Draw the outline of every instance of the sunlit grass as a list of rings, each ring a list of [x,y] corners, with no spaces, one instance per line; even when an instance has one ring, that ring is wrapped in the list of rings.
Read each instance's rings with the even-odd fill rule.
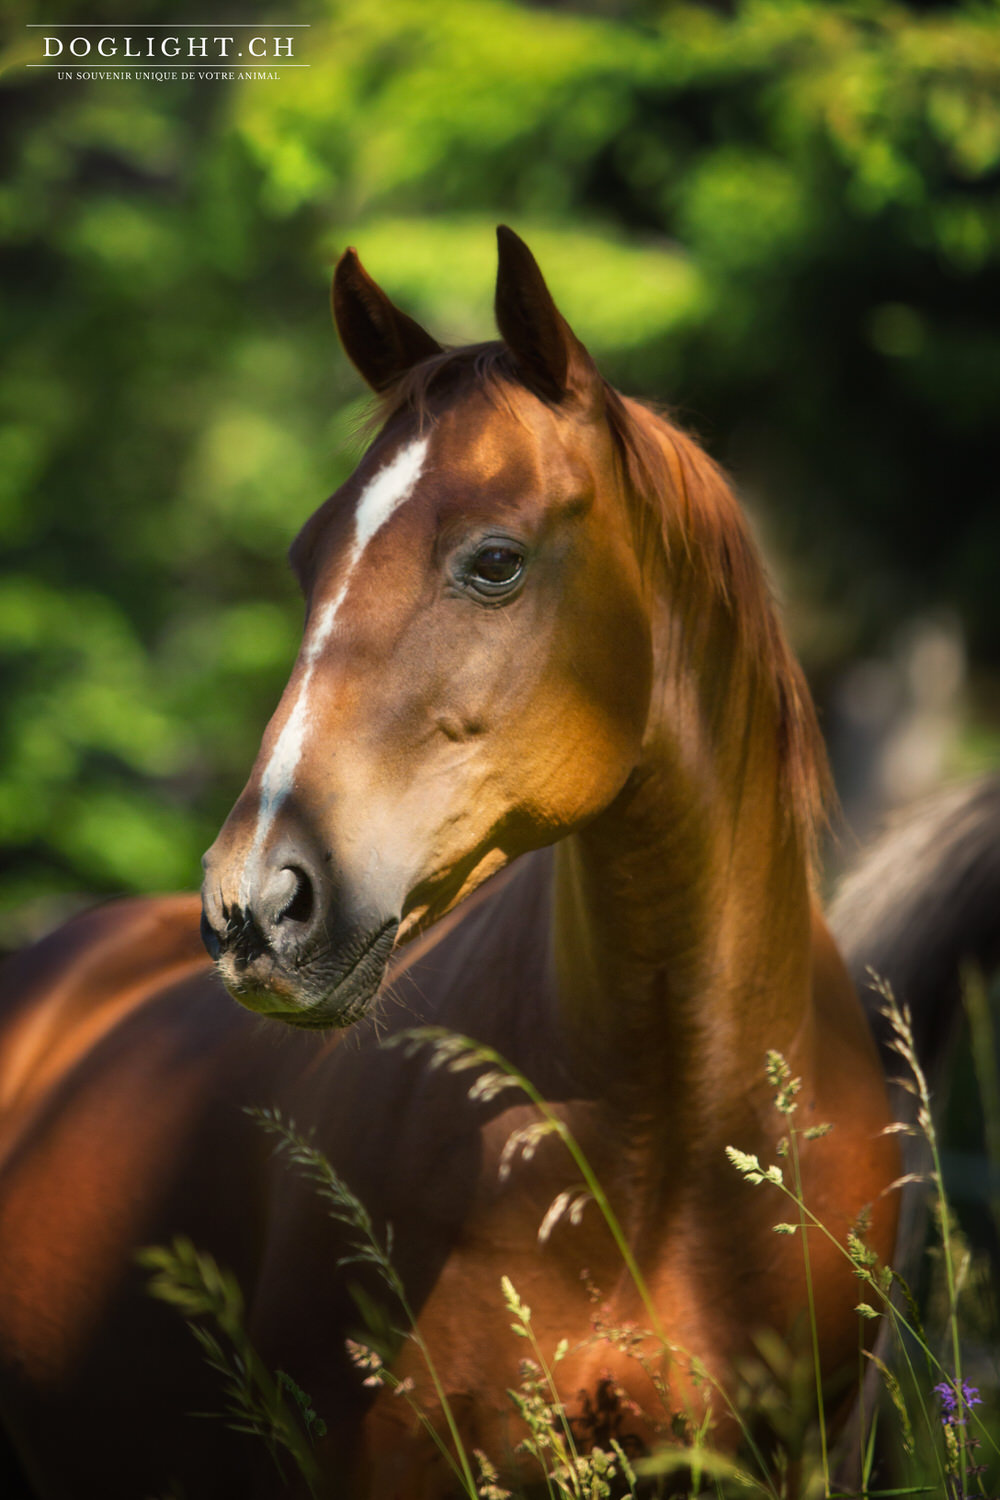
[[[734,1145],[727,1150],[731,1165],[751,1187],[775,1195],[775,1233],[799,1239],[809,1293],[812,1354],[803,1364],[774,1335],[761,1335],[758,1360],[729,1391],[666,1337],[653,1300],[609,1199],[570,1129],[522,1073],[491,1048],[442,1029],[421,1027],[393,1040],[413,1051],[426,1051],[429,1067],[470,1075],[468,1099],[486,1103],[509,1089],[529,1098],[537,1118],[511,1133],[501,1159],[502,1175],[549,1136],[560,1140],[580,1174],[580,1187],[559,1193],[538,1227],[543,1244],[559,1219],[576,1220],[585,1202],[594,1202],[611,1232],[646,1315],[647,1327],[614,1328],[595,1316],[591,1338],[635,1358],[661,1399],[656,1446],[647,1454],[628,1453],[617,1439],[604,1446],[583,1443],[567,1410],[558,1368],[573,1350],[565,1337],[549,1351],[536,1335],[532,1312],[512,1277],[504,1276],[495,1291],[513,1336],[525,1345],[509,1406],[523,1434],[517,1450],[517,1478],[506,1472],[503,1455],[470,1449],[393,1260],[392,1226],[379,1232],[366,1208],[317,1147],[274,1110],[255,1113],[293,1169],[310,1183],[347,1235],[348,1250],[339,1265],[367,1265],[387,1296],[394,1335],[387,1341],[384,1309],[374,1319],[370,1338],[347,1341],[360,1383],[404,1399],[451,1472],[456,1493],[473,1500],[513,1500],[529,1491],[557,1500],[600,1500],[665,1492],[728,1498],[755,1494],[774,1500],[880,1500],[919,1493],[954,1500],[988,1500],[1000,1470],[991,1414],[997,1392],[977,1389],[964,1372],[961,1317],[969,1257],[946,1199],[928,1085],[914,1049],[909,1017],[886,985],[876,982],[915,1103],[915,1124],[889,1127],[921,1134],[932,1161],[927,1180],[937,1232],[934,1254],[943,1293],[940,1326],[928,1327],[907,1283],[867,1246],[864,1214],[842,1242],[814,1214],[803,1196],[799,1151],[801,1140],[832,1136],[825,1149],[836,1150],[836,1135],[826,1124],[802,1128],[796,1122],[798,1082],[779,1053],[769,1052],[763,1065],[784,1130],[776,1162],[768,1163]],[[152,1290],[184,1312],[213,1368],[225,1378],[230,1425],[263,1439],[276,1463],[292,1461],[312,1491],[319,1477],[313,1445],[322,1425],[306,1393],[285,1373],[270,1375],[245,1334],[241,1296],[233,1278],[183,1240],[144,1254],[156,1274]],[[859,1388],[869,1367],[876,1369],[882,1400],[859,1436],[853,1487],[838,1489],[838,1466],[845,1458],[826,1426],[810,1275],[809,1238],[817,1233],[835,1244],[858,1278]],[[410,1340],[427,1370],[440,1421],[421,1408],[415,1383],[394,1373],[392,1359],[404,1339]],[[681,1359],[704,1396],[702,1410],[677,1411],[664,1372]],[[714,1412],[723,1412],[739,1426],[739,1451],[714,1446]],[[862,1329],[878,1319],[887,1335],[869,1352]],[[762,1417],[770,1434],[766,1452],[759,1442]]]

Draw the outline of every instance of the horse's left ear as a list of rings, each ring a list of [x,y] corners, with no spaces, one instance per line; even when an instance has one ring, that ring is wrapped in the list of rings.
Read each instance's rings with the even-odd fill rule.
[[[413,319],[397,308],[363,268],[355,250],[351,247],[341,256],[334,274],[331,297],[334,320],[345,351],[368,384],[381,393],[402,374],[421,360],[441,352],[441,345]]]
[[[532,252],[516,233],[502,224],[497,231],[499,260],[495,302],[496,324],[507,346],[515,356],[527,385],[546,399],[560,403],[568,396],[575,396],[589,408],[599,399],[602,383],[591,356],[556,307]]]

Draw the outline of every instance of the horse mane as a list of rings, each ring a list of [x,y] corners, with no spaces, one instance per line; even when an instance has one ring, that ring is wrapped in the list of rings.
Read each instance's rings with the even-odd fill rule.
[[[658,408],[623,396],[604,380],[604,413],[630,493],[636,503],[642,564],[648,564],[650,550],[669,556],[679,542],[685,558],[732,620],[750,678],[771,703],[777,718],[779,770],[784,805],[813,869],[833,797],[831,777],[811,695],[780,622],[768,579],[745,516],[723,471],[687,433]],[[416,416],[421,426],[432,421],[449,396],[473,386],[517,415],[505,392],[526,385],[514,356],[503,343],[494,341],[441,352],[414,365],[383,392],[370,420],[373,428],[381,428],[405,412]]]
[[[834,798],[832,780],[811,694],[781,624],[768,576],[743,511],[723,470],[706,454],[697,442],[661,411],[626,397],[606,386],[606,418],[621,455],[631,492],[640,499],[652,539],[668,557],[679,542],[687,561],[732,620],[750,677],[776,712],[779,767],[785,804],[813,869]]]

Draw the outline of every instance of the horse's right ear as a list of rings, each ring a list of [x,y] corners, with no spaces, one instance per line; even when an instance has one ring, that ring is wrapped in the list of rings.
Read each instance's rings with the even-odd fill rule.
[[[602,382],[590,355],[556,307],[535,258],[523,240],[506,225],[497,228],[499,258],[495,303],[496,323],[504,341],[516,359],[527,385],[546,399],[560,404],[569,395],[591,412],[603,399]]]
[[[441,345],[413,319],[398,309],[365,271],[354,249],[350,248],[340,258],[333,277],[331,298],[334,321],[345,351],[367,383],[377,392],[383,392],[401,375],[421,360],[441,352]]]

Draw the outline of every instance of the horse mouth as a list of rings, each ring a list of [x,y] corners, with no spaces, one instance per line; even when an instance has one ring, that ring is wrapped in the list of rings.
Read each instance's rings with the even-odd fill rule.
[[[240,1004],[258,1014],[299,1029],[345,1029],[364,1017],[380,990],[400,925],[393,917],[335,952],[325,949],[311,953],[288,972],[269,954],[263,967],[259,962],[238,970],[223,957],[217,966],[227,990]]]

